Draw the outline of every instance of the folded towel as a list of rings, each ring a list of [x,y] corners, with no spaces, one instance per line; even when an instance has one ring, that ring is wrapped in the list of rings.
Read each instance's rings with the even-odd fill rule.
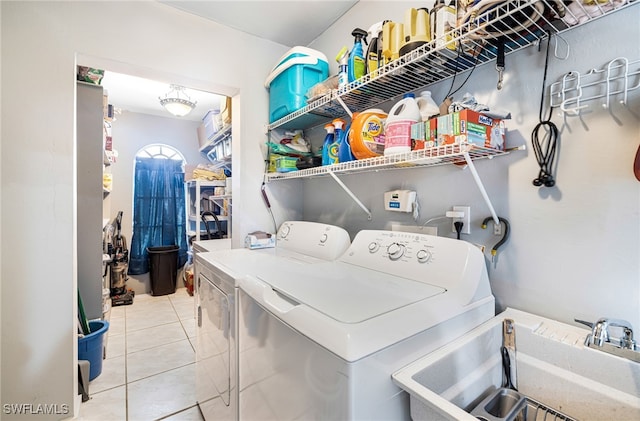
[[[562,19],[567,25],[572,26],[583,23],[591,19],[602,15],[625,4],[629,0],[606,0],[602,1],[586,0],[575,0],[567,5],[565,14]]]

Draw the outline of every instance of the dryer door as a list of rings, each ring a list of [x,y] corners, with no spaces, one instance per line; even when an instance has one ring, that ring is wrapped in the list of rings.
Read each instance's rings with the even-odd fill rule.
[[[231,307],[228,296],[200,272],[198,280],[199,300],[197,311],[197,329],[196,364],[197,401],[201,405],[219,396],[226,406],[230,405],[231,382],[231,344],[233,340],[231,330]]]

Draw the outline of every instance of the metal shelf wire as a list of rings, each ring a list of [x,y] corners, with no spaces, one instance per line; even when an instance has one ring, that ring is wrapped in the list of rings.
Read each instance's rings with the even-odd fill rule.
[[[268,125],[269,131],[276,128],[291,129],[306,129],[347,114],[338,98],[353,112],[370,108],[408,92],[420,89],[496,59],[498,42],[504,43],[505,55],[538,43],[550,34],[557,34],[589,22],[618,10],[640,3],[627,0],[605,0],[588,5],[575,1],[566,6],[562,0],[524,0],[490,1],[486,0],[469,9],[462,25],[445,35],[446,41],[436,39],[412,51],[372,73],[367,74],[339,91],[335,90],[313,101],[303,108]]]
[[[308,178],[324,176],[332,174],[352,174],[360,172],[365,172],[394,169],[402,169],[418,167],[426,167],[450,164],[466,165],[464,154],[468,154],[471,159],[491,158],[510,153],[501,150],[479,147],[475,145],[466,143],[445,145],[398,154],[377,157],[300,170],[282,173],[266,173],[267,180],[276,180],[296,178]]]

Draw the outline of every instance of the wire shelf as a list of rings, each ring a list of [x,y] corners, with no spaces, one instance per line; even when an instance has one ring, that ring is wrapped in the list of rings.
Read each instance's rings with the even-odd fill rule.
[[[464,17],[462,25],[441,38],[433,40],[353,82],[341,90],[334,90],[304,107],[268,125],[269,131],[276,128],[293,129],[304,129],[347,114],[339,100],[343,102],[352,112],[366,109],[409,92],[420,89],[496,59],[499,42],[504,45],[505,55],[538,43],[550,34],[560,33],[636,3],[628,0],[607,0],[587,5],[575,1],[566,6],[562,0],[509,0],[500,2],[484,1],[469,9]]]
[[[461,144],[453,144],[440,146],[408,152],[353,161],[318,167],[282,173],[266,173],[267,180],[275,180],[318,177],[333,174],[347,174],[393,169],[402,169],[418,167],[428,167],[449,164],[466,165],[465,153],[473,160],[509,154],[505,151],[481,147],[472,144],[465,143]]]

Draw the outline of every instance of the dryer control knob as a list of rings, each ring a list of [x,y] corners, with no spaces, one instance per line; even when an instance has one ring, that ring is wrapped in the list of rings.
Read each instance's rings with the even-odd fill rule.
[[[405,249],[404,245],[397,243],[392,243],[387,247],[387,251],[390,259],[393,260],[397,260],[401,257],[403,256]]]
[[[324,243],[326,242],[328,238],[327,234],[323,234],[320,239],[320,243]]]
[[[368,246],[369,251],[370,253],[374,253],[378,251],[379,247],[379,244],[376,242],[371,242]]]
[[[422,249],[423,250],[419,250],[416,255],[418,262],[422,263],[426,263],[427,262],[431,259],[432,255],[429,251]]]
[[[283,225],[280,231],[280,237],[282,238],[286,238],[290,232],[290,228],[291,229],[289,225]]]

